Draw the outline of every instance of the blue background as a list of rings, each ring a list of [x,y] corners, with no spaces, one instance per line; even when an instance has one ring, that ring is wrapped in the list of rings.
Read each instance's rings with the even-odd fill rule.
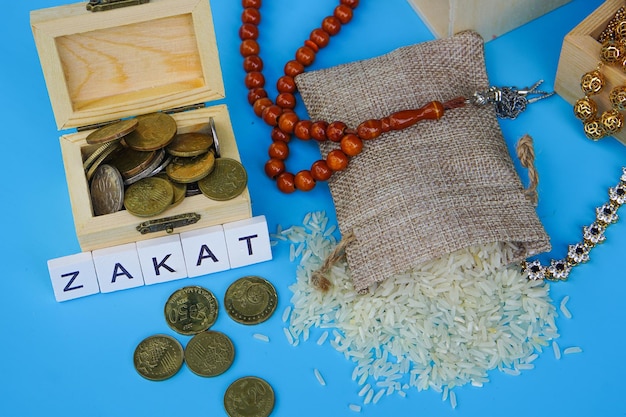
[[[0,212],[2,223],[2,272],[0,276],[0,337],[0,416],[111,416],[224,415],[221,398],[230,382],[249,373],[261,376],[271,383],[277,395],[274,416],[328,416],[353,415],[347,404],[360,403],[359,386],[351,380],[352,364],[327,344],[321,347],[315,343],[319,331],[313,333],[310,341],[292,348],[283,336],[281,316],[291,297],[288,287],[295,279],[295,264],[289,261],[289,245],[275,246],[273,261],[208,276],[56,303],[46,267],[47,260],[80,252],[74,228],[57,132],[29,24],[29,10],[62,5],[63,0],[33,0],[4,2],[0,49],[0,114],[3,137],[3,194]],[[361,410],[364,416],[530,416],[626,415],[623,395],[624,355],[624,251],[626,247],[626,220],[608,229],[607,242],[594,250],[589,263],[575,269],[568,282],[552,285],[551,293],[556,305],[567,294],[573,319],[558,318],[561,347],[580,345],[585,352],[556,360],[549,348],[535,362],[536,368],[516,377],[493,371],[490,382],[481,388],[467,386],[456,390],[459,406],[453,411],[437,392],[409,390],[406,398],[393,395]],[[553,251],[541,258],[564,257],[568,244],[580,241],[581,227],[594,221],[595,208],[608,200],[607,189],[617,184],[626,155],[626,147],[611,138],[594,144],[585,138],[569,104],[557,96],[533,105],[519,119],[500,123],[511,152],[521,135],[533,135],[540,178],[538,214],[551,238]],[[276,285],[280,297],[277,312],[269,321],[251,328],[234,323],[222,310],[214,328],[230,335],[237,349],[236,361],[226,374],[216,378],[199,378],[185,367],[172,379],[155,384],[140,377],[133,368],[132,355],[139,340],[156,333],[174,334],[184,345],[189,339],[172,333],[163,320],[163,303],[174,290],[191,283],[206,286],[221,300],[229,283],[249,273],[266,277]],[[307,194],[281,195],[263,173],[270,129],[255,117],[246,99],[238,37],[241,9],[240,1],[213,0],[212,7],[227,96],[220,102],[228,105],[243,162],[249,173],[253,215],[266,215],[270,228],[300,224],[307,211],[325,210],[334,222],[334,207],[325,184]],[[563,36],[601,4],[601,0],[574,0],[568,4],[485,45],[487,66],[492,84],[525,86],[543,78],[547,89],[553,88]],[[352,22],[318,56],[312,70],[382,54],[398,47],[434,39],[406,0],[362,1]],[[261,46],[270,90],[298,46],[336,5],[336,0],[299,1],[268,0],[262,9]],[[318,152],[312,143],[294,149],[294,165],[314,159]],[[319,368],[328,386],[319,386],[312,369]],[[252,338],[256,332],[270,336],[270,344]]]

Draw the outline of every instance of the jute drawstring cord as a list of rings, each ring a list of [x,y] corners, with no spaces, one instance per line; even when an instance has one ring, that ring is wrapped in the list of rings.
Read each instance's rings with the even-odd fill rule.
[[[536,168],[534,164],[535,160],[535,155],[532,136],[526,134],[518,141],[516,149],[517,155],[522,166],[525,167],[528,171],[529,184],[525,191],[525,195],[535,207],[538,203],[538,194],[537,189],[539,181],[539,176]]]

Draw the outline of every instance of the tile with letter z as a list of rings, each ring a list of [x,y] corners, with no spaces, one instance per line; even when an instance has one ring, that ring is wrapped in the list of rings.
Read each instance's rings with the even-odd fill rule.
[[[79,254],[48,260],[48,267],[56,300],[60,302],[96,294],[100,292],[97,278],[91,252],[84,252]]]

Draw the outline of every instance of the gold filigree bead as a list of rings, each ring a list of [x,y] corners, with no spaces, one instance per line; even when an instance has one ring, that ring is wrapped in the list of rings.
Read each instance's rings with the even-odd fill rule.
[[[621,40],[625,40],[626,38],[626,20],[621,21],[615,25],[614,29],[614,33],[615,37],[618,41]]]
[[[605,81],[602,73],[598,70],[594,70],[584,74],[581,79],[581,88],[586,96],[598,94],[604,86]]]
[[[596,141],[605,137],[606,133],[605,128],[601,120],[593,119],[594,120],[587,121],[583,124],[585,135],[590,139]]]
[[[583,121],[587,121],[595,118],[598,110],[597,105],[594,100],[588,97],[584,97],[576,101],[574,105],[574,113],[577,118]]]
[[[607,134],[608,135],[612,135],[617,133],[623,128],[624,122],[624,117],[619,111],[614,109],[610,109],[602,113],[601,120]]]
[[[609,95],[609,99],[613,107],[618,110],[622,111],[626,110],[626,86],[617,86],[611,90]]]
[[[612,64],[620,61],[624,56],[624,48],[623,44],[614,40],[610,39],[605,41],[602,45],[600,53],[600,57],[603,62],[608,64]]]

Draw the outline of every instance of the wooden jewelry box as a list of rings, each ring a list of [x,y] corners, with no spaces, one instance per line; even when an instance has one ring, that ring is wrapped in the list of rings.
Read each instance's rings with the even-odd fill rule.
[[[564,99],[572,105],[585,94],[581,91],[581,79],[584,74],[597,68],[601,61],[600,56],[602,45],[597,39],[608,24],[614,17],[619,8],[625,5],[623,0],[606,0],[603,4],[565,36],[559,60],[555,83],[555,91]],[[604,65],[601,70],[605,80],[605,85],[601,93],[593,96],[600,109],[608,109],[612,106],[609,101],[609,92],[615,87],[626,84],[626,73],[616,65]],[[626,145],[626,128],[613,136]]]
[[[82,250],[89,251],[166,235],[250,218],[252,214],[248,189],[229,201],[213,201],[202,195],[187,197],[178,205],[153,218],[138,218],[124,210],[110,214],[94,216],[88,183],[82,163],[96,147],[86,143],[86,136],[99,124],[160,111],[170,113],[177,122],[178,133],[197,132],[211,133],[210,120],[214,121],[221,157],[240,160],[227,106],[205,104],[225,96],[209,0],[102,0],[73,4],[30,12],[31,25],[58,129],[62,130],[76,128],[76,133],[62,134],[60,142],[77,236]],[[132,5],[94,12],[91,3],[120,6],[127,3]],[[146,222],[154,232],[142,233],[137,226]],[[171,113],[173,109],[193,109]]]

